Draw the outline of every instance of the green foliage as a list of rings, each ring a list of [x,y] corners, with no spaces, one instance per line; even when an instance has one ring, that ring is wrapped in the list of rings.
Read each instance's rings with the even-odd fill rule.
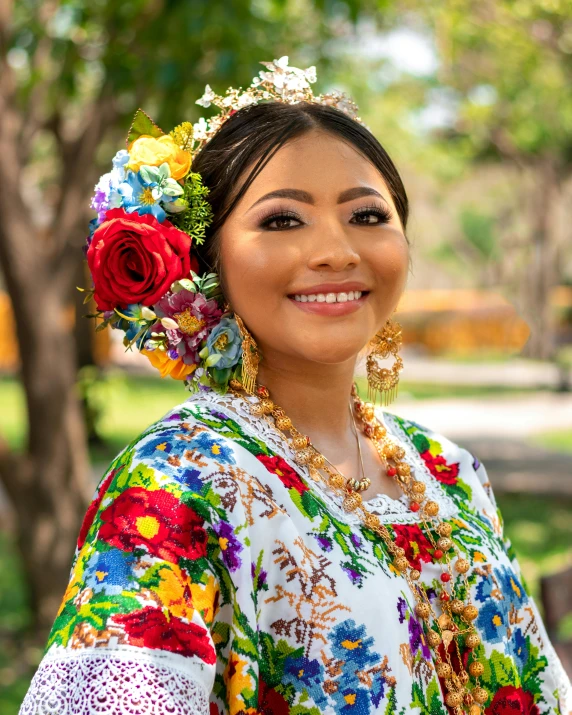
[[[127,144],[129,145],[141,136],[146,135],[158,138],[164,135],[164,133],[143,110],[138,109],[135,115],[128,133],[127,140]]]
[[[171,217],[172,223],[182,230],[192,236],[194,242],[198,245],[204,244],[206,230],[211,224],[213,219],[212,208],[206,197],[208,196],[209,190],[202,182],[202,178],[200,174],[195,172],[190,172],[185,178],[185,183],[183,188],[184,192],[181,198],[187,204],[188,208],[184,211]]]

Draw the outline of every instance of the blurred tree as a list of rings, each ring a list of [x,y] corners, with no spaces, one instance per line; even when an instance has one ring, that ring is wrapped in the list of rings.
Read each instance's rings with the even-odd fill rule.
[[[76,390],[77,358],[70,315],[81,270],[82,247],[90,214],[87,208],[93,184],[121,142],[136,107],[143,106],[165,128],[200,114],[194,103],[208,81],[222,89],[248,81],[260,68],[258,61],[295,53],[291,61],[300,67],[320,59],[322,44],[336,29],[336,17],[350,23],[364,10],[383,7],[383,2],[266,0],[226,2],[219,0],[61,0],[0,0],[0,265],[15,313],[28,418],[27,446],[23,453],[11,453],[4,442],[0,444],[0,475],[17,517],[19,546],[30,588],[35,633],[41,640],[51,624],[68,577],[72,549],[87,502],[92,497],[84,424]],[[90,362],[84,353],[79,362]]]
[[[435,39],[440,60],[434,80],[437,86],[448,91],[455,108],[456,120],[452,127],[439,132],[439,137],[450,148],[457,146],[474,161],[500,160],[520,169],[526,196],[520,207],[531,228],[525,274],[521,280],[523,306],[531,328],[531,336],[524,351],[531,357],[550,358],[555,355],[554,318],[549,301],[551,288],[560,281],[566,235],[559,216],[563,200],[562,186],[572,171],[572,0],[488,0],[476,4],[468,0],[443,0],[423,4],[413,0],[407,4],[425,20]],[[469,228],[465,217],[465,231]]]

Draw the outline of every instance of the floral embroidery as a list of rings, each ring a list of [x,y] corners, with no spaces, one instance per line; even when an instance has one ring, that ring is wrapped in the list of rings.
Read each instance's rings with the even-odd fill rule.
[[[46,658],[73,657],[93,651],[111,654],[124,647],[141,651],[150,664],[159,656],[182,659],[176,665],[208,691],[211,715],[367,715],[374,713],[393,715],[414,711],[425,715],[447,715],[444,682],[437,677],[424,623],[413,612],[414,599],[405,582],[392,571],[386,547],[367,528],[352,526],[330,511],[316,490],[285,459],[239,425],[230,412],[210,410],[198,397],[180,405],[116,457],[96,492],[81,528],[69,582],[47,644]],[[502,537],[502,523],[485,489],[486,473],[478,460],[420,425],[396,418],[403,435],[418,451],[428,471],[456,504],[451,537],[472,566],[467,578],[473,601],[480,608],[476,626],[483,640],[474,653],[486,666],[480,682],[491,694],[485,715],[547,715],[558,711],[561,679],[546,652],[550,646],[533,601],[529,598],[511,549]],[[433,548],[417,524],[395,523],[390,526],[410,562],[419,569],[430,599],[435,602],[440,566],[433,561]],[[460,653],[466,668],[469,656],[465,650]],[[459,658],[449,647],[454,664]]]

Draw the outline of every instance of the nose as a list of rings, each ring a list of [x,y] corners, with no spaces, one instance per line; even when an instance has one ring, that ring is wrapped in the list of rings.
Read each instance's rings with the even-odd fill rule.
[[[308,267],[317,271],[330,270],[339,272],[356,267],[360,263],[361,258],[350,238],[338,221],[333,220],[325,224],[319,224],[309,237],[310,247],[308,257]]]

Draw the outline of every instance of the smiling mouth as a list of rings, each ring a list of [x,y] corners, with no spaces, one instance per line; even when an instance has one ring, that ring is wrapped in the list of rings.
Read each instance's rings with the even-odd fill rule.
[[[344,303],[357,301],[368,295],[369,291],[349,291],[345,292],[340,292],[336,293],[332,292],[325,293],[303,294],[295,294],[287,296],[297,302],[306,303],[327,303],[331,304],[336,303]]]

